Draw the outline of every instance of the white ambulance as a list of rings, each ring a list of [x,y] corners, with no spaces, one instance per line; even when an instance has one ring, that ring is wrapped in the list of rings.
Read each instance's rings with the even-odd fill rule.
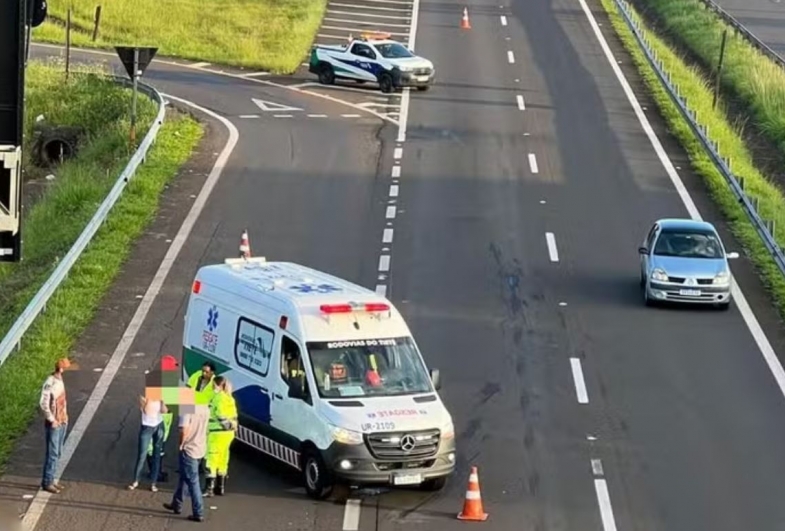
[[[428,372],[417,346],[402,316],[386,298],[352,283],[298,264],[267,261],[263,258],[237,259],[198,269],[186,313],[183,346],[184,379],[198,370],[208,360],[232,383],[239,413],[238,440],[301,471],[308,495],[318,499],[328,497],[336,481],[355,485],[374,484],[419,486],[428,489],[441,489],[455,467],[455,437],[452,419],[438,395],[439,371]]]

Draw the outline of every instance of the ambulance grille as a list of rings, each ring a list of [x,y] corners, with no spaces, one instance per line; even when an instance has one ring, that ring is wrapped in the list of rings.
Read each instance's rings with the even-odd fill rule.
[[[374,457],[380,459],[421,459],[430,457],[436,454],[439,447],[440,433],[438,429],[407,432],[388,432],[365,434],[366,444]],[[410,443],[403,445],[402,442]]]

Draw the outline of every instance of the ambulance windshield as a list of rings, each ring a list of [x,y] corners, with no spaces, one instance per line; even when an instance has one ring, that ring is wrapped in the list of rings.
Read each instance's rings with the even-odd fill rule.
[[[383,339],[339,341],[333,342],[311,342],[307,344],[314,375],[320,396],[326,398],[340,398],[366,396],[392,396],[432,392],[431,380],[419,356],[412,339],[408,337]]]

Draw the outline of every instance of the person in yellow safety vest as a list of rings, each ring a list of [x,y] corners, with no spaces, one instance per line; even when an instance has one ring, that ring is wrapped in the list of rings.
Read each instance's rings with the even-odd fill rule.
[[[224,495],[228,472],[231,444],[238,426],[238,414],[230,383],[227,378],[218,375],[213,381],[215,392],[210,403],[210,417],[208,425],[208,432],[206,462],[206,475],[205,496],[210,497],[214,493],[218,495]]]
[[[164,434],[161,446],[161,463],[163,463],[163,459],[165,455],[165,444],[168,439],[173,419],[173,412],[167,412],[162,415],[164,426]],[[154,448],[152,440],[148,447],[147,455],[148,475],[152,480],[152,459]],[[159,477],[152,482],[166,482],[168,479],[168,473],[163,470],[163,466],[161,466]]]
[[[188,387],[194,389],[195,393],[195,401],[197,405],[209,405],[212,399],[214,391],[213,381],[216,369],[212,362],[208,361],[202,365],[201,370],[193,373],[188,380]]]

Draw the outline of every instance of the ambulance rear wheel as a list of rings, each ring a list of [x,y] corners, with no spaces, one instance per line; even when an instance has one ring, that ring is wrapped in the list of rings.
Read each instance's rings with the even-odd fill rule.
[[[321,84],[330,85],[334,83],[335,79],[335,75],[333,69],[331,65],[327,63],[323,63],[319,71],[318,77]]]
[[[319,500],[323,500],[331,494],[334,485],[330,474],[318,453],[313,450],[306,450],[303,457],[303,477],[307,493],[309,497]]]

